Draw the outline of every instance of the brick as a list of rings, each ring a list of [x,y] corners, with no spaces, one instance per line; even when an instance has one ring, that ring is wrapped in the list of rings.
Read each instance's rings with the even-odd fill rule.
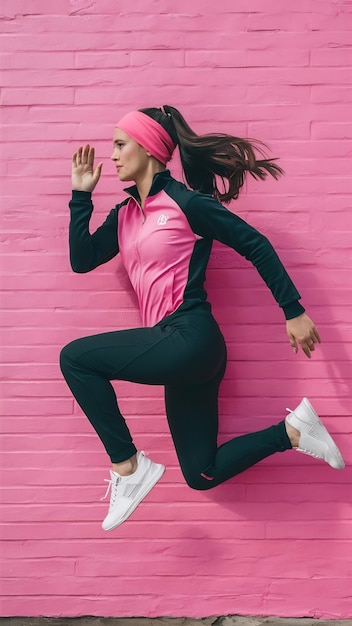
[[[248,133],[250,137],[261,137],[263,141],[271,142],[272,139],[276,139],[283,136],[287,139],[301,140],[310,137],[310,126],[309,122],[303,121],[305,122],[291,123],[288,128],[285,122],[277,123],[263,121],[265,122],[254,122],[248,124]]]
[[[350,86],[342,86],[338,85],[335,87],[328,85],[312,85],[312,102],[323,103],[340,103],[341,101],[346,102],[352,102],[352,90]]]
[[[270,147],[273,154],[277,153],[283,156],[289,154],[290,157],[301,157],[307,158],[312,157],[317,160],[321,160],[322,150],[328,157],[344,157],[348,156],[347,146],[343,142],[332,139],[326,140],[304,141],[289,141],[285,143],[285,139],[278,141],[270,141]]]
[[[9,55],[9,59],[8,68],[12,70],[12,75],[16,77],[16,72],[13,70],[22,70],[27,69],[31,70],[36,69],[38,70],[43,68],[43,56],[41,52],[27,53],[15,52],[17,53]],[[51,55],[50,60],[50,65],[51,69],[71,69],[74,65],[75,57],[73,52],[62,52],[59,54]]]
[[[311,50],[310,61],[311,59],[311,65],[316,66],[333,67],[350,66],[352,62],[352,54],[350,49],[346,48],[330,48],[323,49],[315,49]]]
[[[247,54],[247,66],[260,67],[266,66],[269,67],[301,67],[309,65],[309,54],[308,50],[292,49],[288,49],[286,50],[277,51],[265,50],[249,50]]]
[[[21,89],[26,86],[37,87],[58,87],[62,86],[64,89],[67,82],[73,86],[77,86],[81,85],[85,86],[90,85],[95,86],[102,82],[106,84],[112,83],[110,69],[82,68],[78,71],[75,69],[57,69],[55,72],[48,75],[47,69],[45,67],[40,70],[4,70],[2,79],[4,87],[14,87],[21,84]],[[116,81],[121,82],[124,70],[120,68],[116,72]],[[45,97],[40,101],[34,104],[40,104],[45,103]]]
[[[225,51],[219,50],[202,50],[200,51],[192,51],[186,52],[185,65],[193,67],[228,68],[247,67],[247,55],[240,50]]]
[[[44,401],[32,403],[28,402],[28,400],[20,399],[22,400],[10,398],[12,399],[3,399],[2,404],[3,411],[12,416],[20,415],[33,416],[46,416],[62,414],[70,414],[72,411],[73,401],[69,398],[62,398],[59,405],[56,398],[49,398]],[[38,394],[40,394],[40,390],[38,388]]]
[[[285,159],[285,166],[287,175],[296,175],[311,176],[324,174],[329,175],[348,175],[349,169],[349,164],[347,159],[339,158],[326,160],[324,159],[301,159],[291,160]],[[348,219],[348,216],[344,216],[344,219]],[[334,220],[334,221],[336,225],[336,220]]]
[[[132,54],[128,51],[123,50],[118,52],[116,50],[112,51],[106,51],[99,53],[97,51],[89,52],[75,52],[75,60],[74,64],[76,68],[95,68],[99,69],[104,68],[128,67],[131,62],[131,58]]]
[[[352,124],[345,123],[325,122],[326,123],[320,122],[312,123],[312,138],[315,139],[347,139],[352,137]]]
[[[131,52],[131,65],[135,67],[151,66],[156,67],[183,67],[185,64],[185,54],[183,50],[139,50]]]
[[[74,90],[67,88],[62,89],[53,87],[52,89],[29,90],[21,88],[4,88],[1,98],[1,104],[6,106],[9,105],[20,105],[49,104],[73,104],[74,100]]]
[[[291,31],[298,32],[309,30],[311,25],[312,17],[310,14],[306,13],[290,12],[290,21],[287,20],[287,15],[285,11],[281,12],[275,11],[271,13],[270,12],[262,12],[250,13],[248,16],[248,31],[264,31],[276,33],[276,31]]]
[[[2,3],[2,15],[9,18],[13,18],[33,15],[34,16],[44,14],[54,16],[58,15],[61,13],[66,14],[70,6],[69,0],[60,0],[60,2],[52,2],[47,8],[45,0],[26,0],[25,13],[22,13],[24,6],[22,0],[4,0]]]
[[[269,87],[264,79],[260,85],[255,85],[249,84],[248,89],[248,99],[253,102],[265,104],[278,105],[305,103],[310,102],[311,87],[307,85],[286,85],[284,86],[279,83]]]
[[[47,122],[59,122],[63,123],[78,122],[82,122],[82,116],[89,121],[97,134],[98,134],[95,122],[97,110],[96,107],[87,105],[84,109],[84,115],[81,107],[71,106],[66,107],[62,106],[39,105],[33,107],[29,110],[27,119],[33,122],[38,122],[42,123]],[[112,106],[109,101],[104,107],[104,120],[107,124],[110,119],[112,124],[116,119],[117,111],[115,106]],[[96,55],[91,54],[92,59],[96,59]],[[101,134],[99,131],[99,140],[101,140]],[[11,119],[10,114],[9,116],[9,122]],[[87,64],[91,61],[87,60]],[[96,65],[100,65],[98,61]],[[103,56],[105,59],[105,54]]]
[[[2,564],[6,573],[6,578],[11,579],[15,579],[19,576],[23,575],[24,571],[28,571],[36,569],[39,567],[41,573],[40,576],[44,575],[49,577],[58,575],[66,577],[67,576],[72,576],[74,573],[75,562],[73,560],[65,559],[51,559],[35,558],[37,559],[4,560]]]

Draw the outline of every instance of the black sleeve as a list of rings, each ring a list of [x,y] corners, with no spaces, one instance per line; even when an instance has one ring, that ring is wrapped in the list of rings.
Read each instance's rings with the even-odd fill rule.
[[[117,223],[118,206],[111,211],[103,224],[91,235],[88,227],[93,210],[93,206],[90,192],[78,191],[73,191],[71,200],[69,204],[71,215],[69,230],[69,240],[70,258],[71,266],[74,272],[83,273],[88,272],[116,256],[119,250],[118,246]]]
[[[270,242],[266,237],[246,222],[234,214],[210,196],[195,192],[190,198],[184,211],[193,231],[203,237],[217,240],[229,246],[247,259],[254,265],[265,282],[270,289],[275,299],[284,312],[286,319],[291,319],[303,313],[305,309],[298,301],[301,297]]]

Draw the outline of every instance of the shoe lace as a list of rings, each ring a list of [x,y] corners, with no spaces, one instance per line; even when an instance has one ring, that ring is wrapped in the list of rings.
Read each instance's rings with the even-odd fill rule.
[[[116,477],[116,481],[114,480],[108,479],[104,479],[104,482],[108,483],[107,489],[105,495],[100,499],[101,501],[107,498],[108,495],[111,489],[112,503],[115,499],[116,491],[117,490],[112,487],[116,487],[119,483],[121,479],[119,478],[121,477]]]
[[[105,480],[103,481],[108,483],[107,489],[105,495],[100,499],[101,501],[107,498],[108,495],[110,490],[112,491],[111,498],[111,504],[113,504],[115,500],[116,496],[116,488],[121,481],[121,477],[116,476],[116,480],[107,479],[103,479]],[[141,450],[141,455],[145,456],[145,452]]]

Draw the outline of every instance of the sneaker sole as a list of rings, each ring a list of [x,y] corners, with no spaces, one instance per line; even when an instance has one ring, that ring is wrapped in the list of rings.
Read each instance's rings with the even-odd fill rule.
[[[345,465],[343,458],[339,449],[325,426],[321,421],[318,415],[309,401],[308,398],[304,397],[303,400],[304,403],[308,408],[311,414],[312,420],[311,424],[318,424],[322,430],[321,436],[323,441],[327,444],[332,453],[336,456],[337,460],[337,465],[331,465],[326,459],[322,459],[335,469],[343,469]],[[304,453],[304,451],[299,448],[295,448],[296,451]],[[289,424],[289,416],[287,417]]]
[[[146,484],[144,488],[140,493],[138,497],[131,505],[122,518],[116,523],[112,525],[107,528],[102,529],[106,531],[110,531],[114,529],[120,525],[130,517],[130,516],[138,506],[141,502],[148,494],[163,475],[165,471],[165,467],[161,466],[156,473],[152,481]]]

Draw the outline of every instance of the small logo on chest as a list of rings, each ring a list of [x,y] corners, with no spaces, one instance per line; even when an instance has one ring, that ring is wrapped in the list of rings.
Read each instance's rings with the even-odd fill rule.
[[[158,216],[157,225],[160,226],[161,226],[166,224],[169,218],[167,215],[162,214]]]

